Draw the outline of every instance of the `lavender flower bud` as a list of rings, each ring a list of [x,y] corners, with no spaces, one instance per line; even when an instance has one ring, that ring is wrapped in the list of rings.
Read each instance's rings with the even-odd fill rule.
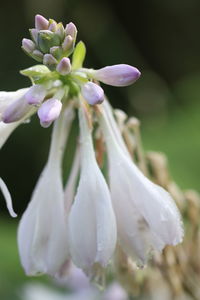
[[[38,40],[38,33],[40,31],[34,28],[33,29],[29,29],[30,34],[33,41],[37,44]]]
[[[65,52],[72,48],[73,46],[73,37],[71,35],[67,35],[64,40],[63,44],[62,45],[63,51]]]
[[[75,25],[71,22],[67,24],[65,30],[66,35],[70,35],[74,40],[76,39],[77,31],[77,29]]]
[[[47,19],[40,15],[36,15],[35,18],[35,28],[38,30],[44,30],[48,29],[49,21]]]
[[[70,73],[71,71],[71,66],[70,59],[66,57],[62,58],[62,59],[57,66],[56,70],[62,75],[66,75]]]
[[[53,31],[51,32],[55,32],[57,27],[57,22],[51,19],[49,21],[49,25],[48,30]]]
[[[57,26],[56,30],[56,34],[57,34],[63,42],[65,35],[65,33],[64,28],[62,23],[58,23]]]
[[[82,94],[85,99],[90,105],[94,105],[102,103],[104,99],[104,92],[102,88],[96,84],[92,82],[87,82],[87,83],[83,85],[81,90],[82,92]]]
[[[92,76],[96,79],[106,84],[108,84],[114,86],[126,86],[130,85],[136,81],[140,76],[141,75],[140,71],[136,68],[129,65],[123,64],[117,64],[119,65],[108,66],[92,72]]]
[[[50,98],[52,99],[49,99],[42,104],[38,111],[38,114],[40,121],[41,126],[45,128],[49,127],[53,121],[57,119],[59,116],[62,108],[62,104],[60,100],[54,98]]]
[[[44,99],[46,95],[46,90],[44,86],[42,85],[36,84],[38,85],[33,85],[27,92],[25,95],[26,101],[27,99],[28,104],[38,105],[38,104],[42,103],[42,102]]]
[[[43,64],[49,67],[50,69],[55,67],[57,64],[57,60],[52,56],[54,55],[49,54],[45,54],[43,60]]]
[[[22,41],[22,48],[28,53],[32,53],[35,48],[35,45],[32,40],[24,38]]]

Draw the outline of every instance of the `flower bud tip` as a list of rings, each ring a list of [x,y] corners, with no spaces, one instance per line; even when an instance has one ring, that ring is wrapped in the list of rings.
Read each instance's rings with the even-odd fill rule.
[[[71,69],[71,66],[70,59],[66,57],[62,58],[62,59],[57,66],[56,70],[62,75],[66,75],[70,73]]]
[[[40,15],[36,15],[35,18],[35,28],[39,30],[44,30],[48,29],[49,21],[47,19]]]

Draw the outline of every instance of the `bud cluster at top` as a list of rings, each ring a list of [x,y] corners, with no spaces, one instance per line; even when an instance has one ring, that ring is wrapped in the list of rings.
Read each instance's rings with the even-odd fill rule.
[[[67,57],[73,52],[74,46],[76,39],[77,31],[76,26],[72,23],[67,24],[65,28],[61,22],[59,23],[52,19],[47,20],[47,19],[40,15],[36,15],[35,20],[35,28],[31,29],[30,30],[31,39],[23,39],[22,44],[22,49],[30,56],[37,61],[42,63],[47,66],[52,70],[54,70],[63,57]]]

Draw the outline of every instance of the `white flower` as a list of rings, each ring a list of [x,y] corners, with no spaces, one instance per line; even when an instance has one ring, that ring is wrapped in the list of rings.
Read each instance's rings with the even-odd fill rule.
[[[91,133],[87,123],[86,117],[83,108],[80,108],[79,113],[81,136],[81,173],[77,193],[69,217],[69,226],[70,248],[72,259],[77,266],[90,273],[90,272],[95,264],[105,267],[108,263],[114,251],[116,243],[116,227],[115,218],[111,202],[110,195],[106,182],[97,164],[92,143]]]
[[[179,213],[173,200],[169,194],[164,189],[147,179],[142,173],[134,164],[127,153],[119,143],[107,118],[107,113],[100,113],[100,122],[105,137],[108,150],[109,162],[109,170],[110,186],[113,205],[116,216],[120,244],[127,254],[143,263],[146,261],[147,255],[151,248],[161,251],[165,245],[176,245],[182,241],[183,231]],[[104,109],[107,107],[104,104]]]
[[[13,92],[3,92],[5,91],[0,92],[0,120],[2,120],[2,116],[5,110],[13,103],[20,98],[24,96],[29,89],[30,88],[24,88]]]
[[[68,110],[61,115],[58,121],[55,122],[52,139],[49,157],[48,161],[39,179],[30,202],[20,222],[18,233],[18,242],[20,255],[22,264],[25,270],[28,275],[34,275],[38,273],[47,273],[53,275],[57,273],[63,264],[68,258],[69,253],[68,249],[67,230],[67,225],[64,204],[64,194],[61,173],[61,164],[64,147],[66,142],[67,130],[69,130],[73,115],[70,107]]]

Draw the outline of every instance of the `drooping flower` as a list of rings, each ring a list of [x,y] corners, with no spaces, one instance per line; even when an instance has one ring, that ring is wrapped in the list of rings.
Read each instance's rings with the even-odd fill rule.
[[[18,232],[18,239],[19,251],[23,267],[28,275],[36,275],[39,273],[47,273],[52,275],[56,274],[69,255],[67,235],[67,224],[65,216],[64,203],[64,194],[61,173],[61,163],[64,147],[66,140],[66,131],[69,130],[73,115],[71,108],[69,108],[68,111],[63,113],[59,120],[55,123],[52,138],[51,146],[48,161],[40,177],[33,193],[32,198],[28,206],[21,219]]]
[[[91,130],[89,127],[83,108],[79,108],[80,129],[81,157],[81,170],[80,179],[77,192],[69,217],[69,226],[70,248],[72,259],[77,266],[88,272],[90,272],[94,265],[98,264],[105,268],[114,252],[116,241],[116,229],[115,218],[107,185],[103,176],[96,162],[91,136]]]
[[[119,239],[121,246],[128,255],[142,263],[146,262],[149,252],[152,248],[161,251],[167,245],[176,245],[182,241],[183,235],[182,225],[179,213],[175,204],[172,198],[164,189],[147,179],[131,160],[129,156],[120,145],[117,140],[105,112],[100,112],[100,119],[101,127],[105,136],[109,160],[109,178],[112,201],[117,221]],[[104,104],[104,109],[107,107]]]

